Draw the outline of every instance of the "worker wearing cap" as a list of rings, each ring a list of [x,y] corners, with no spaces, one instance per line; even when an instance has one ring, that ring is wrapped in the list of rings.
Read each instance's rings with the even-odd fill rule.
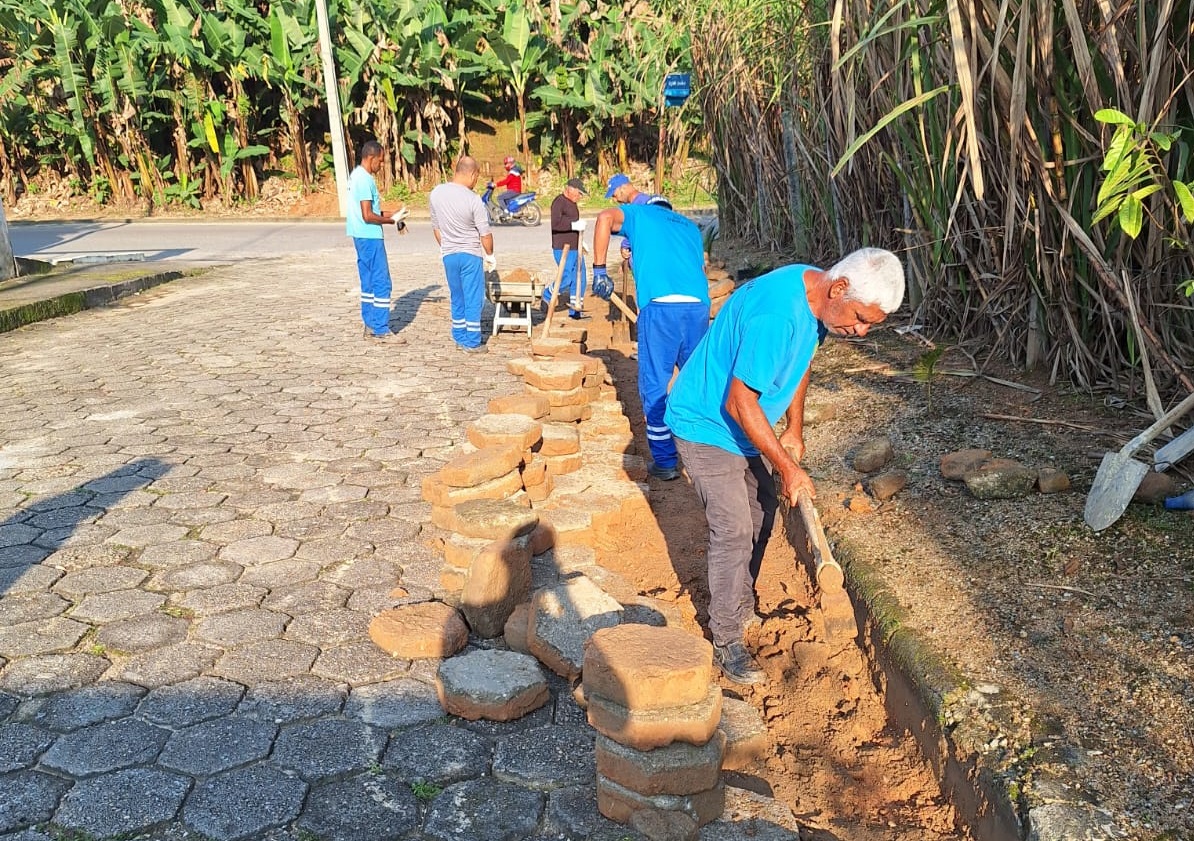
[[[669,209],[673,208],[670,202],[664,195],[642,193],[636,189],[626,174],[619,173],[614,175],[609,179],[607,192],[604,196],[608,199],[613,198],[620,204],[649,205],[660,205]]]
[[[624,202],[599,214],[595,223],[594,240],[593,292],[607,301],[614,289],[605,265],[611,232],[619,232],[633,243],[635,294],[638,307],[638,386],[646,422],[647,441],[652,457],[649,474],[666,482],[680,477],[676,445],[664,418],[669,384],[676,368],[682,368],[708,328],[710,303],[701,234],[693,222],[662,204],[633,203],[634,196],[639,195],[623,174],[612,177],[607,195]]]
[[[577,178],[571,178],[566,183],[563,191],[552,203],[550,210],[551,243],[556,264],[560,265],[564,246],[569,246],[569,252],[565,261],[559,291],[568,293],[570,319],[579,319],[583,317],[581,310],[585,288],[585,264],[580,250],[586,223],[581,219],[578,204],[581,197],[587,195],[583,182]],[[550,303],[552,291],[549,287],[544,289],[542,297],[545,306]],[[581,266],[578,280],[577,265]]]

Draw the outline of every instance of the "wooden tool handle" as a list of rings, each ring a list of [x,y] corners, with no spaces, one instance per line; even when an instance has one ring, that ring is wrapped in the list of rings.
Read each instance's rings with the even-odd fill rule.
[[[562,249],[556,277],[552,286],[552,293],[548,305],[546,316],[540,336],[541,339],[549,339],[552,322],[560,287],[566,264],[566,259],[570,248],[570,244],[565,244]]]
[[[622,313],[633,323],[637,323],[637,316],[620,297],[617,293],[611,293],[610,297],[610,301],[615,304]]]
[[[1126,444],[1121,452],[1129,456],[1133,454],[1176,420],[1194,407],[1194,392],[1186,397],[1183,401]]]
[[[798,495],[798,510],[809,538],[814,564],[814,573],[819,588],[823,591],[835,592],[844,589],[844,573],[840,565],[833,556],[821,524],[818,513],[807,491],[801,491]]]

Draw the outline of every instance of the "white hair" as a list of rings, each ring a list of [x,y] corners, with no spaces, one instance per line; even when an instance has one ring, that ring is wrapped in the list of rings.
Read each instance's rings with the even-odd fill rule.
[[[826,273],[830,282],[843,277],[849,281],[846,298],[866,304],[876,304],[884,313],[891,314],[902,304],[905,288],[904,270],[898,258],[891,251],[875,248],[861,248],[841,259]]]

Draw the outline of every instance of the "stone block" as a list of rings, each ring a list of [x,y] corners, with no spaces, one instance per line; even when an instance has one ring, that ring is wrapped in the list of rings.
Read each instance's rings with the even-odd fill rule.
[[[505,623],[503,630],[503,635],[507,645],[511,650],[525,654],[531,654],[528,644],[528,636],[531,606],[529,602],[525,602],[516,606]]]
[[[581,385],[586,388],[594,387],[599,389],[599,395],[600,393],[600,387],[603,383],[603,379],[602,375],[596,374],[587,374],[583,377]]]
[[[549,509],[540,509],[541,516],[548,520],[556,531],[556,546],[592,546],[595,539],[591,515],[586,509],[570,506],[566,507],[560,506],[553,500]]]
[[[479,551],[488,545],[491,541],[481,538],[468,537],[463,535],[453,533],[448,535],[444,542],[444,561],[445,565],[466,571]]]
[[[574,423],[588,420],[592,415],[592,410],[591,405],[584,405],[560,406],[553,406],[549,412],[547,419],[552,422],[569,423]]]
[[[479,448],[509,445],[515,446],[520,451],[531,448],[541,439],[541,422],[520,414],[486,414],[467,426],[466,432],[469,442]]]
[[[723,698],[721,718],[719,729],[725,736],[725,747],[722,763],[723,770],[742,770],[755,761],[764,757],[770,751],[770,740],[766,725],[757,709],[746,701],[728,697]]]
[[[467,572],[461,594],[460,608],[473,632],[483,638],[497,637],[502,633],[506,621],[516,605],[529,599],[531,585],[531,550],[527,539],[493,541],[477,554]]]
[[[446,566],[441,571],[438,582],[440,588],[436,595],[459,607],[460,595],[463,590],[467,576],[467,569],[462,569]]]
[[[554,477],[546,473],[544,482],[540,484],[532,486],[525,491],[532,504],[544,502],[551,494],[554,488]]]
[[[585,374],[584,365],[580,363],[554,360],[548,361],[533,362],[524,368],[523,377],[526,384],[542,391],[565,391],[581,387]]]
[[[622,606],[583,575],[556,586],[537,591],[532,599],[531,618],[528,627],[528,646],[532,653],[551,669],[565,678],[573,678],[581,673],[585,646],[592,634],[598,630],[616,625],[621,621]]]
[[[963,479],[969,492],[977,499],[1003,499],[1023,497],[1032,492],[1037,480],[1037,472],[1011,459],[992,459],[985,462],[978,468],[966,474]]]
[[[528,394],[546,398],[549,402],[549,419],[551,415],[550,409],[563,407],[576,407],[585,405],[591,401],[580,386],[564,390],[544,390],[528,384],[524,387]]]
[[[568,338],[563,338],[555,336],[545,339],[536,339],[531,342],[531,352],[537,357],[555,357],[562,354],[577,352],[578,346]]]
[[[464,453],[452,459],[435,474],[444,485],[456,488],[471,488],[501,477],[518,468],[522,459],[522,450],[509,445],[480,448],[470,453]]]
[[[569,455],[579,453],[581,448],[578,427],[574,424],[547,423],[543,425],[542,436],[538,451],[543,457]]]
[[[603,377],[607,374],[607,368],[603,360],[598,357],[573,351],[557,354],[554,358],[558,361],[564,361],[578,363],[582,365],[586,376],[593,375],[599,375]]]
[[[506,361],[506,370],[510,373],[517,377],[522,377],[525,367],[535,361],[533,357],[515,357]]]
[[[543,398],[526,394],[518,394],[499,397],[491,399],[486,407],[489,414],[520,414],[535,419],[540,419],[546,416],[549,410],[549,403]],[[515,374],[522,377],[522,368]],[[520,362],[523,360],[511,360]]]
[[[625,624],[596,631],[585,648],[583,670],[586,694],[600,696],[637,711],[682,707],[706,700],[713,675],[712,645],[703,638],[672,628]]]
[[[543,484],[547,475],[547,464],[542,457],[534,453],[530,460],[525,462],[521,472],[523,487],[528,489],[537,485]]]
[[[548,474],[554,476],[565,475],[580,469],[583,465],[583,457],[580,451],[565,455],[561,455],[543,456]]]
[[[534,657],[512,651],[482,650],[446,660],[438,667],[436,684],[441,704],[448,713],[470,720],[512,721],[540,707],[551,697],[545,677]]]
[[[555,544],[556,532],[552,523],[541,519],[539,523],[530,535],[530,548],[533,556],[541,555],[551,549]]]
[[[726,738],[719,730],[705,745],[693,745],[681,742],[646,751],[640,751],[620,744],[602,735],[597,736],[596,749],[596,768],[599,775],[621,786],[643,795],[689,795],[713,789],[719,783]]]
[[[437,602],[426,602],[387,609],[374,617],[369,627],[370,638],[383,650],[395,657],[410,659],[449,657],[465,646],[468,638],[468,629],[458,612],[450,606]]]
[[[539,518],[536,513],[510,500],[473,500],[448,508],[433,508],[433,523],[441,528],[469,537],[486,538],[491,540],[508,539],[531,533],[538,524]]]
[[[1040,492],[1046,494],[1066,492],[1071,488],[1071,479],[1065,472],[1052,468],[1039,468],[1037,479],[1037,487]]]
[[[966,474],[975,470],[985,462],[990,459],[992,455],[991,451],[982,449],[965,449],[942,456],[940,460],[940,470],[943,477],[949,480],[962,480]]]
[[[515,467],[502,476],[471,487],[455,487],[447,485],[437,473],[424,477],[421,488],[423,498],[434,506],[449,507],[474,499],[505,499],[522,490],[522,479],[516,463]]]
[[[601,814],[617,822],[637,826],[670,824],[675,828],[673,816],[685,818],[694,822],[697,828],[720,818],[725,807],[725,787],[720,783],[711,789],[702,792],[686,795],[641,795],[598,774],[597,783],[597,796],[598,808]],[[646,813],[647,820],[634,818],[641,813]]]
[[[864,442],[857,450],[853,460],[853,466],[856,471],[863,473],[870,473],[880,469],[890,462],[894,455],[892,443],[887,436],[882,436]]]
[[[719,686],[711,685],[704,699],[696,703],[663,709],[635,710],[598,695],[586,691],[588,722],[599,732],[621,744],[641,750],[649,750],[680,741],[698,745],[707,743],[717,728],[721,716],[722,694]]]

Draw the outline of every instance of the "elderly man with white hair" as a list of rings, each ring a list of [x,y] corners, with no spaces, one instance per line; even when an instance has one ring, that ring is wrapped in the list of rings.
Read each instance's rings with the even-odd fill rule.
[[[768,465],[778,474],[781,492],[793,506],[801,490],[816,494],[810,476],[798,465],[804,454],[803,413],[812,357],[825,336],[861,337],[901,305],[905,287],[903,267],[897,257],[884,249],[864,248],[850,254],[827,271],[803,264],[786,266],[748,282],[730,297],[678,375],[667,401],[666,418],[687,472],[703,504],[709,527],[708,549],[709,623],[718,666],[731,681],[747,684],[760,682],[765,676],[744,644],[744,628],[755,615],[755,582],[778,504],[776,484]],[[772,429],[781,416],[787,417],[787,429],[778,438]]]

